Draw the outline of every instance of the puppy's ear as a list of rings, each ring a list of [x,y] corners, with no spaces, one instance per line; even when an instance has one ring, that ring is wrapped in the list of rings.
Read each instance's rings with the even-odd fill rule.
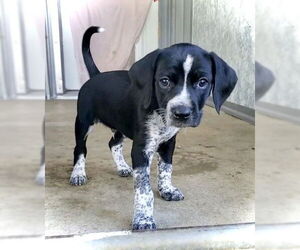
[[[150,106],[152,98],[153,92],[153,84],[156,67],[156,63],[159,53],[160,55],[161,50],[158,49],[148,54],[144,57],[132,65],[132,66],[129,71],[129,76],[133,84],[135,84],[140,91],[143,98],[143,105],[146,110],[149,106]]]
[[[238,79],[236,74],[234,70],[224,61],[217,55],[213,52],[210,53],[210,54],[212,62],[213,82],[213,88],[212,93],[216,111],[219,113],[222,105],[229,96],[233,90],[236,84]]]

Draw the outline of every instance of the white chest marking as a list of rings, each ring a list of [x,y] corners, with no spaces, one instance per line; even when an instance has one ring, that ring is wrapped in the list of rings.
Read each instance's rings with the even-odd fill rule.
[[[147,138],[146,147],[145,151],[147,155],[152,157],[153,153],[156,152],[157,149],[160,144],[167,141],[173,137],[179,130],[179,128],[172,126],[167,126],[165,122],[163,117],[156,112],[154,111],[155,112],[151,115],[150,115],[146,123],[147,131]]]

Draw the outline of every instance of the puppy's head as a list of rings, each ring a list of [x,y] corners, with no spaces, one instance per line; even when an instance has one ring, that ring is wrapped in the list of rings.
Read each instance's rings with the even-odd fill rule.
[[[133,65],[129,72],[131,79],[140,88],[144,108],[149,109],[153,109],[158,108],[163,111],[168,125],[178,127],[195,127],[199,125],[202,115],[202,110],[206,100],[212,91],[215,107],[218,113],[222,105],[229,96],[236,84],[237,78],[235,71],[225,62],[213,52],[209,53],[197,46],[189,44],[178,44],[168,48],[154,51]]]

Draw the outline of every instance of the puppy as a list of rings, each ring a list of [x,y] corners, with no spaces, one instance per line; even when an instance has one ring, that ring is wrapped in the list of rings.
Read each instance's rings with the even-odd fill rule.
[[[116,71],[100,73],[94,63],[88,47],[91,35],[99,30],[97,27],[92,27],[87,30],[83,40],[83,52],[87,68],[92,78],[85,83],[80,90],[78,97],[75,129],[76,145],[74,151],[74,166],[70,181],[71,185],[82,185],[86,183],[85,161],[87,153],[86,142],[89,132],[94,124],[100,122],[114,131],[114,135],[108,143],[120,177],[133,175],[134,183],[134,211],[132,223],[132,230],[149,230],[157,228],[153,217],[153,194],[150,184],[150,167],[153,156],[156,152],[159,158],[158,169],[158,188],[160,196],[164,199],[170,201],[182,200],[184,196],[180,190],[172,185],[171,179],[172,169],[172,158],[175,147],[176,135],[182,127],[197,127],[201,120],[206,99],[212,93],[214,103],[218,114],[222,105],[235,87],[237,80],[236,72],[225,62],[213,52],[208,52],[197,46],[187,43],[177,44],[164,49],[157,49],[132,65],[129,71]],[[132,139],[133,143],[131,152],[132,168],[126,163],[122,154],[122,142],[125,137]]]

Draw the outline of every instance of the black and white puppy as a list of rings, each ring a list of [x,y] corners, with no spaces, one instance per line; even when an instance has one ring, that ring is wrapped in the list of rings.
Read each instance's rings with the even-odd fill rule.
[[[74,150],[74,168],[69,182],[74,185],[81,185],[86,183],[85,161],[87,152],[86,143],[88,134],[94,124],[100,122],[113,130],[114,134],[109,143],[110,148],[120,176],[126,176],[133,175],[134,183],[134,212],[132,224],[133,230],[156,229],[153,214],[153,193],[150,184],[150,167],[153,156],[156,152],[159,158],[158,169],[158,188],[160,196],[166,200],[182,200],[184,196],[180,190],[172,185],[171,179],[172,169],[172,158],[175,147],[175,138],[181,127],[195,127],[199,125],[206,100],[212,91],[215,107],[218,113],[221,106],[228,97],[236,85],[237,79],[236,73],[230,66],[214,53],[210,53],[197,46],[188,43],[174,45],[164,49],[157,49],[135,63],[129,71],[116,71],[100,73],[92,60],[88,46],[91,35],[97,31],[97,27],[92,27],[87,30],[83,40],[83,51],[86,65],[92,78],[85,83],[80,90],[77,105],[77,114],[75,126],[76,146]],[[133,144],[131,152],[132,168],[126,163],[122,154],[122,142],[125,137],[132,139]]]

